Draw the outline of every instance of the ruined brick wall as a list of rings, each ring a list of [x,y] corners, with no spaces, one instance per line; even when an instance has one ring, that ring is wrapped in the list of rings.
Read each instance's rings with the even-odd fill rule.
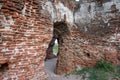
[[[73,23],[73,8],[75,7],[71,6],[71,4],[73,5],[74,4],[74,0],[72,0],[68,2],[68,0],[55,0],[57,1],[51,0],[0,0],[0,80],[44,80],[46,79],[46,75],[44,69],[44,61],[46,53],[47,48],[49,43],[52,38],[53,34],[53,23],[63,21],[69,25],[72,25]]]
[[[46,51],[48,44],[50,41],[52,37],[52,25],[50,15],[43,10],[39,1],[37,0],[0,0],[0,80],[41,80],[45,80],[46,78],[45,72],[44,69],[44,60],[46,53]]]
[[[68,73],[76,69],[80,69],[82,67],[89,66],[93,66],[96,62],[96,61],[100,59],[104,59],[115,64],[120,64],[120,8],[120,1],[118,0],[80,0],[77,7],[74,8],[74,1],[75,0],[18,0],[0,0],[0,78],[4,80],[6,79],[31,80],[29,79],[41,80],[45,80],[46,78],[45,72],[44,69],[44,60],[46,53],[47,48],[49,43],[53,36],[53,24],[55,23],[64,22],[68,30],[68,31],[59,37],[59,53],[57,63],[57,67],[56,72],[59,74]],[[74,14],[72,13],[75,8]],[[72,23],[75,21],[75,24]]]
[[[80,2],[78,2],[75,8],[74,18],[75,24],[71,31],[65,35],[61,36],[61,40],[60,45],[62,45],[59,49],[60,53],[58,57],[57,69],[57,73],[59,74],[68,73],[76,69],[80,69],[87,66],[87,67],[94,66],[97,61],[103,59],[108,61],[116,65],[120,64],[120,5],[120,1],[118,0],[80,0]]]

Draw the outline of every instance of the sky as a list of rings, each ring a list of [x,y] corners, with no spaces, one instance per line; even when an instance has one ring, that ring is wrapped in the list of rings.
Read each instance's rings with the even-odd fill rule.
[[[75,0],[78,1],[80,0]]]

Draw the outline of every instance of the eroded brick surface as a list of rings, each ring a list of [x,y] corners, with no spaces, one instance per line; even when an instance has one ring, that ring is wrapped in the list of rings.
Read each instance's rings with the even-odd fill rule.
[[[57,62],[57,66],[56,73],[61,74],[68,73],[76,69],[79,69],[83,67],[88,66],[86,67],[94,66],[97,60],[102,59],[109,60],[107,61],[111,62],[116,65],[116,64],[120,64],[120,5],[120,1],[118,0],[81,0],[77,4],[77,6],[74,5],[74,0],[18,0],[0,0],[0,68],[4,66],[6,66],[5,70],[0,70],[0,79],[7,80],[45,80],[46,78],[45,72],[44,69],[44,61],[48,45],[53,36],[53,24],[63,22],[68,25],[64,25],[60,24],[55,28],[63,26],[64,29],[59,28],[64,34],[60,35],[59,38],[59,53]]]
[[[52,24],[50,20],[49,14],[43,13],[41,13],[45,10],[40,9],[40,5],[37,3],[40,3],[36,0],[0,0],[1,9],[0,10],[0,66],[1,66],[6,63],[8,63],[8,67],[9,69],[4,71],[0,71],[0,74],[3,80],[45,80],[46,78],[45,72],[44,69],[44,60],[46,53],[47,45],[51,39],[52,35]]]
[[[119,53],[120,55],[120,5],[120,1],[118,0],[80,0],[80,2],[75,3],[77,4],[74,9],[75,9],[74,14],[75,23],[74,28],[72,28],[69,34],[63,35],[61,36],[61,40],[60,44],[59,53],[57,67],[57,73],[59,74],[68,73],[76,69],[80,69],[87,66],[88,67],[94,66],[98,60],[104,59],[116,65],[120,64]]]

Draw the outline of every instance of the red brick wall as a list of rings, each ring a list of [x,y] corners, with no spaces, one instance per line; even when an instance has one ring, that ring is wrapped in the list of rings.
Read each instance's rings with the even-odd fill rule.
[[[74,70],[83,68],[84,67],[89,67],[94,66],[97,61],[103,59],[101,60],[106,60],[114,64],[115,65],[119,65],[120,63],[120,13],[120,1],[116,0],[105,0],[102,2],[100,2],[96,0],[79,0],[83,2],[77,3],[80,5],[75,7],[76,10],[74,14],[75,24],[77,26],[72,27],[70,33],[65,35],[62,35],[60,39],[61,39],[59,50],[60,51],[59,53],[57,67],[57,73],[59,74],[68,73]],[[71,27],[69,26],[68,26],[69,28]],[[100,4],[101,3],[103,4]]]
[[[95,65],[96,61],[100,59],[104,59],[115,64],[120,64],[120,31],[119,26],[120,17],[119,12],[120,8],[119,6],[120,2],[117,0],[112,0],[107,2],[107,1],[102,2],[103,5],[99,5],[99,2],[94,2],[90,0],[82,1],[84,2],[79,4],[81,5],[80,9],[75,11],[77,12],[74,14],[74,18],[73,19],[74,0],[69,1],[67,0],[58,0],[54,2],[50,2],[51,0],[47,1],[43,0],[38,1],[36,0],[0,0],[0,78],[3,79],[9,79],[28,80],[32,79],[39,80],[45,80],[46,78],[45,72],[44,69],[44,59],[46,54],[46,50],[51,39],[53,35],[53,23],[57,22],[58,20],[58,23],[62,21],[66,23],[69,31],[65,33],[59,37],[59,52],[57,64],[57,70],[56,70],[58,74],[68,73],[76,69],[79,69],[86,66],[91,66]],[[73,25],[73,20],[75,17],[75,23],[77,26]],[[111,5],[109,6],[105,6],[109,3]],[[111,3],[115,2],[115,5]],[[96,9],[95,11],[93,10]]]
[[[2,79],[9,80],[13,79],[16,80],[29,80],[33,79],[38,80],[45,80],[46,78],[44,68],[44,60],[46,52],[47,47],[52,37],[52,27],[53,27],[51,23],[50,18],[48,13],[43,13],[46,11],[42,10],[42,9],[41,5],[37,4],[39,3],[38,0],[0,0],[0,42],[0,66],[3,66],[3,64],[7,63],[9,69],[2,70],[2,72],[0,69],[0,80]]]

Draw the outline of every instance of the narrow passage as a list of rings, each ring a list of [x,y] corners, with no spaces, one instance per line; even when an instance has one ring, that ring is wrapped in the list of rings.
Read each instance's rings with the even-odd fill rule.
[[[45,68],[47,75],[47,80],[81,80],[81,77],[78,75],[71,75],[67,77],[66,77],[63,75],[59,75],[55,74],[56,65],[57,59],[58,58],[52,58],[54,59],[50,59],[45,62]]]

